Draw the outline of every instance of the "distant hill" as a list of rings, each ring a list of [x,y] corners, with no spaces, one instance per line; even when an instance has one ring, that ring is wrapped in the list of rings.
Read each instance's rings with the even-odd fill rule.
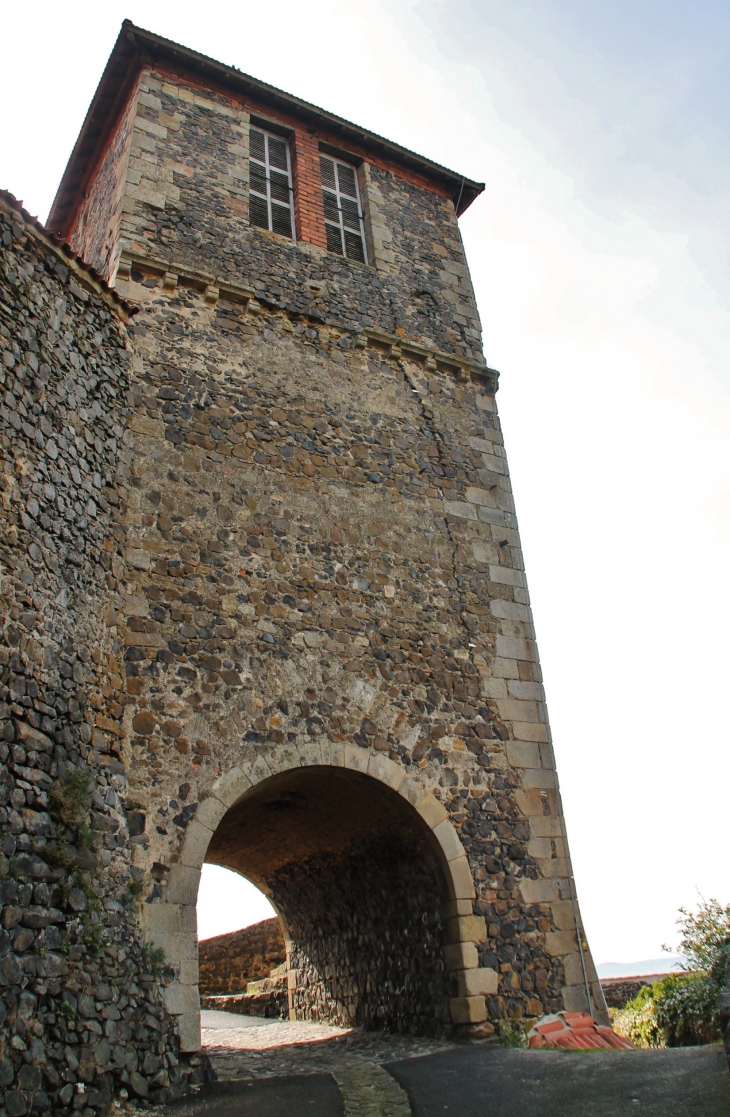
[[[285,961],[285,946],[278,919],[274,917],[234,932],[204,940],[199,943],[200,987],[201,996],[243,992],[248,982],[268,977],[271,970]]]
[[[673,971],[679,971],[687,960],[680,955],[665,954],[658,958],[628,963],[619,963],[607,962],[596,966],[597,974],[599,979],[654,975],[659,974],[666,974]]]

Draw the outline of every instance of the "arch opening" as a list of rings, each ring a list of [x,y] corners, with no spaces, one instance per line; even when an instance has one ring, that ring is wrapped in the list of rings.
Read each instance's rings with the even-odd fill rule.
[[[447,941],[446,910],[450,895],[441,851],[428,826],[408,801],[377,779],[348,769],[322,766],[286,770],[255,785],[223,815],[208,845],[204,861],[231,869],[247,877],[270,898],[281,920],[287,949],[290,1017],[381,1030],[441,1035],[450,1031],[449,997],[454,995],[444,960]]]

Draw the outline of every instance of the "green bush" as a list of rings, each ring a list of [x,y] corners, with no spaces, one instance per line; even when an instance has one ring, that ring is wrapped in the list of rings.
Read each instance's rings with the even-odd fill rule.
[[[641,989],[636,997],[622,1009],[613,1014],[613,1026],[618,1033],[627,1037],[638,1047],[669,1047],[703,1045],[720,1040],[719,1015],[719,997],[725,982],[730,962],[730,904],[723,908],[717,900],[701,901],[696,914],[681,908],[678,922],[681,932],[680,949],[688,959],[685,972],[674,974]]]

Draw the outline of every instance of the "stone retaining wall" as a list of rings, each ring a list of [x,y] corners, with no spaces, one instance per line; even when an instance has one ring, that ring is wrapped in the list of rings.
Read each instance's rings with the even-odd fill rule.
[[[204,940],[199,945],[199,984],[201,995],[215,995],[244,992],[247,982],[268,977],[272,969],[283,963],[286,957],[285,945],[278,918],[271,918],[234,932]]]

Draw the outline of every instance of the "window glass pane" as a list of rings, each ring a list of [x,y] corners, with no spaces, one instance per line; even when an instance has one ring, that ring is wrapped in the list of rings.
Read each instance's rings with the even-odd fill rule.
[[[341,204],[344,226],[360,231],[360,219],[357,204],[343,197],[341,200]]]
[[[341,255],[343,255],[342,241],[340,229],[330,224],[326,224],[327,246],[328,251]]]
[[[320,156],[321,179],[323,187],[335,192],[337,188],[336,184],[334,164],[333,160],[329,159],[324,156]]]
[[[361,262],[365,262],[365,257],[362,238],[359,234],[354,234],[346,230],[344,234],[346,253],[347,258]]]
[[[253,126],[249,131],[249,148],[250,152],[249,167],[249,211],[251,224],[293,239],[294,232],[291,182],[287,141]]]
[[[287,147],[286,141],[269,135],[268,137],[269,155],[269,162],[272,167],[276,167],[288,172]]]
[[[263,163],[265,162],[265,138],[263,133],[252,128],[249,134],[249,148],[251,157],[258,160]]]
[[[290,191],[288,176],[284,175],[272,170],[270,173],[271,193],[271,197],[279,200],[288,204]]]
[[[249,194],[249,218],[252,225],[269,230],[269,225],[268,206],[266,200],[260,198],[253,194]]]
[[[325,219],[333,222],[339,225],[340,220],[336,197],[324,191],[323,196]]]
[[[250,164],[250,189],[265,196],[267,195],[266,177],[264,169],[254,164]]]
[[[272,226],[273,232],[292,238],[292,233],[291,212],[289,208],[272,202]]]
[[[357,198],[357,193],[355,173],[354,168],[338,163],[337,166],[337,173],[340,192],[353,198]]]

